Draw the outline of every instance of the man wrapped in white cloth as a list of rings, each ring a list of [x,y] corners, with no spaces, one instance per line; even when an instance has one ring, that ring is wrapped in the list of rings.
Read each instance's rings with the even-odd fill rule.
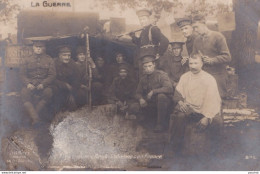
[[[198,155],[209,154],[210,150],[214,151],[217,149],[209,146],[213,140],[215,145],[219,143],[214,142],[219,140],[219,133],[223,124],[223,120],[221,116],[221,100],[216,81],[214,77],[208,73],[202,70],[203,62],[201,56],[198,54],[192,56],[189,60],[189,65],[190,71],[182,75],[174,93],[174,102],[177,103],[176,107],[173,114],[171,116],[172,125],[170,125],[171,141],[174,151],[178,154]]]

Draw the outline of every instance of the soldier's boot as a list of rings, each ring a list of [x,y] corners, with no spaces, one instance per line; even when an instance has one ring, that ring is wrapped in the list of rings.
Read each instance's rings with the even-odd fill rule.
[[[39,117],[38,114],[35,109],[33,105],[31,105],[33,104],[29,102],[25,102],[24,105],[24,106],[32,120],[32,123],[33,125],[39,121]]]
[[[40,100],[36,107],[36,112],[39,113],[40,113],[43,108],[45,107],[46,103],[46,101],[44,100]]]

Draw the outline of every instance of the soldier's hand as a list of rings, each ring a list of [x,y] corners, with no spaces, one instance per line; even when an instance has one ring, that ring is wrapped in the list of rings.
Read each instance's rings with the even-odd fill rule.
[[[181,111],[185,113],[188,112],[189,108],[188,109],[187,103],[186,105],[183,101],[179,101],[178,104]]]
[[[143,99],[140,99],[139,102],[141,107],[146,107],[147,106],[147,102]]]
[[[161,57],[160,56],[159,54],[156,54],[155,60],[157,60]]]
[[[147,95],[147,99],[151,100],[149,99],[151,99],[153,95],[153,91],[151,90]]]
[[[181,61],[182,66],[183,65],[188,61],[189,57],[183,57]]]
[[[35,89],[35,86],[29,83],[27,86],[28,89],[33,90]]]
[[[66,85],[66,86],[69,91],[73,90],[72,89],[71,84],[70,86],[67,82]]]
[[[130,31],[129,36],[133,38],[134,36],[135,38],[135,32],[131,32]]]
[[[80,87],[84,89],[89,90],[89,88],[85,85],[81,85]]]
[[[43,84],[39,84],[37,87],[38,90],[42,90],[44,88]]]
[[[203,62],[206,64],[211,64],[209,65],[213,64],[214,60],[211,58],[207,56],[203,56]]]
[[[209,119],[207,117],[203,117],[198,123],[197,125],[199,129],[199,130],[203,130],[207,127],[209,123]]]

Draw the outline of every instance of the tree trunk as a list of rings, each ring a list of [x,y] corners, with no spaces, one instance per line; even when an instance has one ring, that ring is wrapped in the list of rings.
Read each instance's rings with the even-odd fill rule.
[[[255,49],[257,40],[258,22],[260,18],[259,8],[260,6],[258,1],[256,0],[233,0],[233,4],[235,13],[236,23],[236,29],[233,33],[232,35],[231,52],[233,60],[233,64],[235,65],[237,73],[240,75],[244,74],[244,73],[249,66],[255,63]]]

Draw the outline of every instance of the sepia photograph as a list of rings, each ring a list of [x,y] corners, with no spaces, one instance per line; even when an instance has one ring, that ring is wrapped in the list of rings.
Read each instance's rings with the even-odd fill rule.
[[[84,0],[0,0],[0,171],[217,171],[260,171],[260,0]]]

